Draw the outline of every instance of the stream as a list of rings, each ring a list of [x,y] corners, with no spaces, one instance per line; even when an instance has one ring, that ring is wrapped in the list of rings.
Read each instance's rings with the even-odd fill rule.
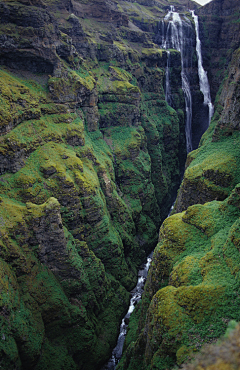
[[[130,316],[139,300],[140,300],[143,292],[148,272],[152,259],[153,251],[147,258],[147,262],[143,266],[143,268],[139,270],[138,275],[138,281],[136,286],[131,292],[131,298],[129,308],[127,313],[123,319],[120,328],[120,333],[118,337],[117,345],[112,352],[112,356],[108,362],[108,363],[103,366],[100,370],[115,370],[116,367],[122,355],[123,347],[129,321]]]

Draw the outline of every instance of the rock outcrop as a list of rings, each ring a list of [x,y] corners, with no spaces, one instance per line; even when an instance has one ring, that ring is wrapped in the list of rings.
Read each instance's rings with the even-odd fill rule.
[[[2,196],[1,201],[1,329],[1,368],[19,368],[30,369],[34,367],[38,369],[53,368],[66,366],[75,370],[76,362],[73,358],[78,359],[78,366],[91,368],[91,362],[86,359],[84,355],[85,351],[91,354],[93,365],[99,361],[98,357],[102,351],[101,347],[112,340],[113,330],[117,334],[113,324],[115,320],[119,320],[119,314],[125,310],[128,304],[128,294],[115,279],[106,277],[104,266],[89,249],[86,243],[74,239],[64,226],[60,213],[60,203],[54,198],[50,198],[46,203],[39,205],[27,202],[25,206]],[[104,321],[104,336],[100,340],[99,335],[102,330],[97,324],[98,318],[102,311],[107,312]],[[112,307],[107,303],[111,299]]]
[[[160,231],[160,240],[154,252],[153,260],[145,288],[145,295],[141,305],[134,314],[139,317],[139,324],[134,333],[129,332],[133,340],[129,343],[118,369],[152,369],[156,368],[161,369],[170,368],[185,361],[205,343],[215,342],[224,332],[229,321],[233,319],[239,321],[239,301],[238,292],[239,286],[238,269],[239,253],[238,246],[239,224],[239,184],[227,200],[210,202],[203,205],[195,205],[190,207],[185,211],[169,217],[163,224]]]
[[[199,148],[188,156],[184,178],[180,188],[175,208],[177,212],[181,212],[191,205],[198,203],[203,203],[214,200],[224,200],[235,186],[239,183],[238,160],[239,153],[238,148],[239,122],[239,83],[240,79],[239,72],[239,48],[234,53],[228,71],[228,75],[224,83],[221,87],[217,98],[215,102],[216,111],[211,124],[208,130],[203,137]]]

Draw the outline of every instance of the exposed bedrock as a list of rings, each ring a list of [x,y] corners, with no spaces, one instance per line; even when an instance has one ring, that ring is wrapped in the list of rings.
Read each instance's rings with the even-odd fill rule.
[[[186,164],[186,168],[183,180],[178,195],[175,207],[176,211],[186,210],[188,206],[198,203],[203,203],[214,200],[223,200],[228,196],[230,192],[239,182],[239,174],[238,161],[239,153],[238,148],[239,122],[239,83],[240,79],[239,60],[239,49],[234,53],[228,69],[228,75],[218,94],[215,104],[216,111],[212,123],[202,139],[200,147],[195,151],[189,154]]]

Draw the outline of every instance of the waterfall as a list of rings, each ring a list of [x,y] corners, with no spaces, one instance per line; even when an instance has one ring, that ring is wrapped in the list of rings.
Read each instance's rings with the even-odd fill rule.
[[[166,76],[165,91],[165,99],[167,103],[171,106],[172,105],[171,98],[170,80],[170,51],[167,51],[167,63],[165,75]]]
[[[179,51],[181,55],[181,67],[182,89],[184,94],[186,111],[186,124],[185,128],[187,152],[190,152],[192,149],[192,134],[191,130],[192,118],[192,98],[190,89],[190,85],[186,71],[186,69],[188,66],[188,58],[185,57],[187,53],[186,37],[184,33],[184,29],[191,29],[191,23],[187,20],[182,20],[179,14],[174,11],[174,6],[170,6],[170,10],[167,14],[162,22],[162,43],[161,47],[165,49],[175,49]],[[166,82],[169,75],[167,76],[167,72],[169,74],[169,65],[167,65],[166,74]],[[166,100],[169,98],[166,90]],[[165,22],[167,24],[165,27]],[[170,84],[169,89],[170,91]],[[166,88],[167,91],[167,85]]]
[[[214,112],[214,108],[213,105],[211,101],[210,90],[207,74],[203,67],[202,57],[201,48],[201,43],[199,35],[199,28],[198,17],[199,16],[195,15],[194,10],[191,10],[191,13],[194,20],[195,25],[196,37],[196,49],[198,61],[198,71],[200,87],[200,91],[203,93],[204,97],[204,104],[209,106],[209,125]]]

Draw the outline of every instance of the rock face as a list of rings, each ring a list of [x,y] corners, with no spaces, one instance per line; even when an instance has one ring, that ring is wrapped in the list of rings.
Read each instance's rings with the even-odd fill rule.
[[[154,252],[153,260],[146,285],[142,305],[135,314],[139,319],[139,324],[136,332],[129,331],[132,340],[127,347],[123,358],[118,369],[148,369],[172,367],[177,363],[179,365],[200,348],[203,343],[213,343],[225,330],[228,322],[233,319],[239,320],[238,276],[235,269],[239,259],[238,240],[239,210],[239,187],[238,185],[227,200],[220,202],[215,201],[202,205],[195,205],[188,208],[185,212],[174,215],[168,218],[161,227],[159,243]],[[145,312],[150,299],[151,303]]]
[[[104,266],[89,249],[86,243],[78,241],[71,235],[63,225],[60,213],[60,205],[55,198],[51,198],[45,203],[39,206],[29,202],[24,206],[5,197],[1,201],[1,314],[1,367],[6,368],[22,368],[30,369],[35,367],[40,369],[62,367],[65,362],[68,368],[76,368],[76,362],[73,357],[78,359],[78,366],[85,368],[91,368],[90,361],[86,362],[83,351],[88,351],[96,356],[92,363],[97,363],[101,347],[111,336],[113,322],[126,307],[128,302],[128,294],[115,279],[106,278]],[[98,339],[96,333],[96,324],[98,317],[103,310],[108,316],[105,320],[105,338]],[[117,298],[113,311],[105,310],[110,299],[113,303]]]

